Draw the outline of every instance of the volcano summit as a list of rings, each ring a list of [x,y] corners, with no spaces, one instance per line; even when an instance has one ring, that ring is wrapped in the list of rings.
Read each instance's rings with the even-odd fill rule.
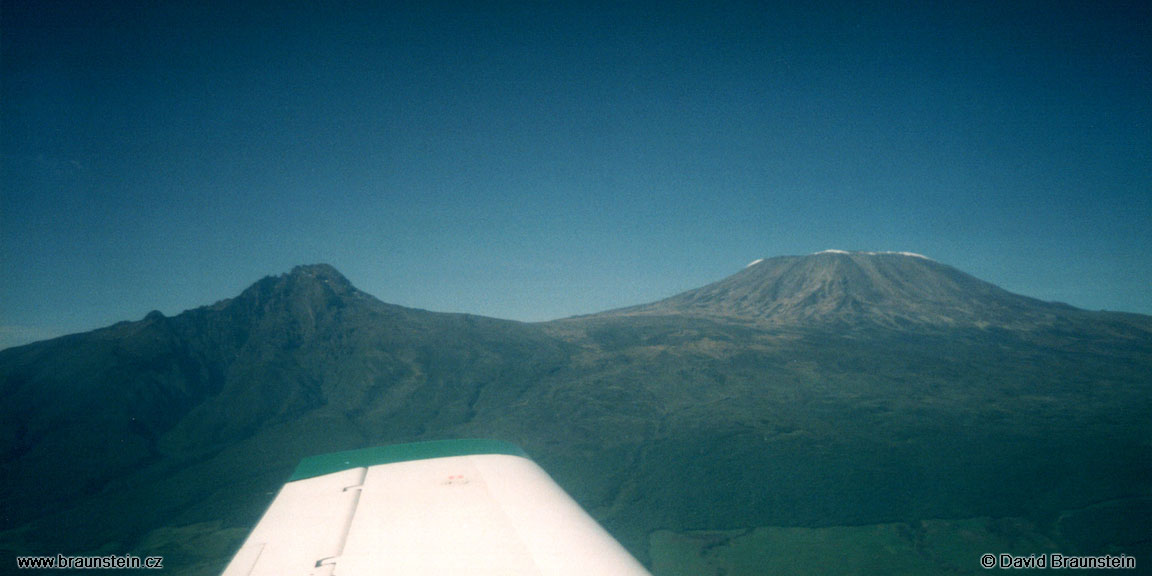
[[[1056,324],[1074,309],[1065,305],[1046,302],[1014,294],[921,255],[905,252],[852,252],[829,250],[806,256],[789,256],[758,260],[736,274],[715,283],[650,304],[608,312],[613,315],[659,315],[674,314],[732,319],[782,326],[832,326],[849,327],[861,324],[891,327],[977,327],[1032,328]]]

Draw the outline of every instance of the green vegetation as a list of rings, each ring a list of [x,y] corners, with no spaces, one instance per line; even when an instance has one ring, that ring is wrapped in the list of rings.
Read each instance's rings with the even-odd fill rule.
[[[1082,538],[1065,534],[1057,523],[1039,527],[1025,517],[932,519],[907,522],[851,526],[807,527],[761,527],[753,529],[722,531],[657,531],[651,535],[650,544],[654,573],[664,576],[839,575],[875,576],[937,574],[975,575],[987,572],[980,564],[980,557],[986,553],[1020,556],[1060,554],[1068,555],[1085,554],[1077,546]],[[1088,509],[1062,512],[1061,518],[1079,517],[1092,523],[1092,530],[1104,530],[1113,541],[1134,543],[1145,538],[1138,527],[1129,525],[1127,534],[1117,534],[1117,510],[1124,507],[1133,513],[1152,511],[1152,499],[1135,499],[1106,504],[1114,514],[1106,519]],[[1135,554],[1140,559],[1147,558],[1148,545],[1106,548],[1092,547],[1092,554]]]
[[[1042,534],[1038,534],[1028,521],[1018,518],[997,519],[976,518],[959,520],[924,520],[919,522],[814,528],[798,527],[765,527],[742,531],[673,533],[665,531],[654,533],[651,540],[654,572],[666,576],[748,576],[764,574],[801,575],[915,576],[926,574],[977,574],[984,572],[979,557],[986,552],[1025,555],[1058,552],[1056,545]]]

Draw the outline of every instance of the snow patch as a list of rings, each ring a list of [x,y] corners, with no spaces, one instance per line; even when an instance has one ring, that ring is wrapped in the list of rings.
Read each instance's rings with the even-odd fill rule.
[[[844,254],[848,255],[852,254],[875,255],[898,255],[918,258],[931,261],[932,259],[921,254],[903,251],[864,251],[852,252],[835,249],[830,249],[814,253],[814,255],[831,253],[834,254]]]
[[[921,254],[910,252],[906,252],[900,251],[902,252],[884,252],[890,254],[894,254],[906,256],[919,258],[927,260],[933,260],[928,257]]]
[[[764,261],[764,260],[765,259],[762,258],[755,260],[747,264],[745,268],[751,267]]]

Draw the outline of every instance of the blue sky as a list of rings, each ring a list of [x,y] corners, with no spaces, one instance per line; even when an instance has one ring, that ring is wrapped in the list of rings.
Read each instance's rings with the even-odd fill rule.
[[[537,321],[651,301],[719,279],[757,258],[829,249],[904,250],[922,253],[1013,291],[1088,308],[1152,313],[1152,11],[1147,2],[854,2],[798,3],[388,2],[384,3],[72,2],[5,0],[0,20],[0,346],[141,318],[155,308],[169,315],[235,295],[257,279],[305,263],[328,262],[381,300],[413,307]]]

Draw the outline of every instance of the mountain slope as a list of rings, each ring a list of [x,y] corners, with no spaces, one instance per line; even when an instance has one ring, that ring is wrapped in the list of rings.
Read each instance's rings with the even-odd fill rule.
[[[767,260],[715,284],[650,305],[536,325],[387,305],[356,289],[329,265],[308,266],[259,281],[237,297],[170,317],[160,316],[0,352],[0,497],[0,549],[22,554],[136,551],[161,555],[176,574],[217,574],[299,459],[315,453],[398,442],[455,437],[497,437],[520,444],[641,559],[660,557],[664,533],[759,528],[899,524],[927,565],[938,565],[921,532],[928,520],[1019,517],[1033,536],[1066,552],[1146,552],[1152,496],[1152,317],[1088,312],[1013,295],[938,263],[902,255],[823,254]]]
[[[249,521],[266,503],[262,494],[278,485],[301,457],[314,453],[423,437],[424,431],[467,421],[490,398],[511,398],[563,357],[563,345],[525,324],[458,314],[439,314],[384,304],[355,289],[330,266],[302,266],[283,276],[264,278],[236,298],[167,318],[155,312],[143,320],[0,352],[0,392],[7,401],[0,406],[0,513],[6,527],[32,523],[31,535],[53,549],[88,550],[112,540],[128,543],[190,509],[195,521],[213,517],[194,508],[217,511],[217,519]],[[213,493],[257,481],[259,493],[234,493],[215,503]],[[177,490],[204,483],[204,490]],[[129,519],[117,506],[133,511]]]
[[[1070,310],[1069,306],[1044,302],[1011,293],[945,265],[916,254],[826,251],[808,256],[790,256],[759,260],[738,273],[713,284],[654,303],[613,311],[610,315],[679,314],[748,320],[766,324],[793,326],[820,324],[854,325],[860,323],[892,327],[934,326],[955,328],[959,326],[1029,328],[1053,323]]]

